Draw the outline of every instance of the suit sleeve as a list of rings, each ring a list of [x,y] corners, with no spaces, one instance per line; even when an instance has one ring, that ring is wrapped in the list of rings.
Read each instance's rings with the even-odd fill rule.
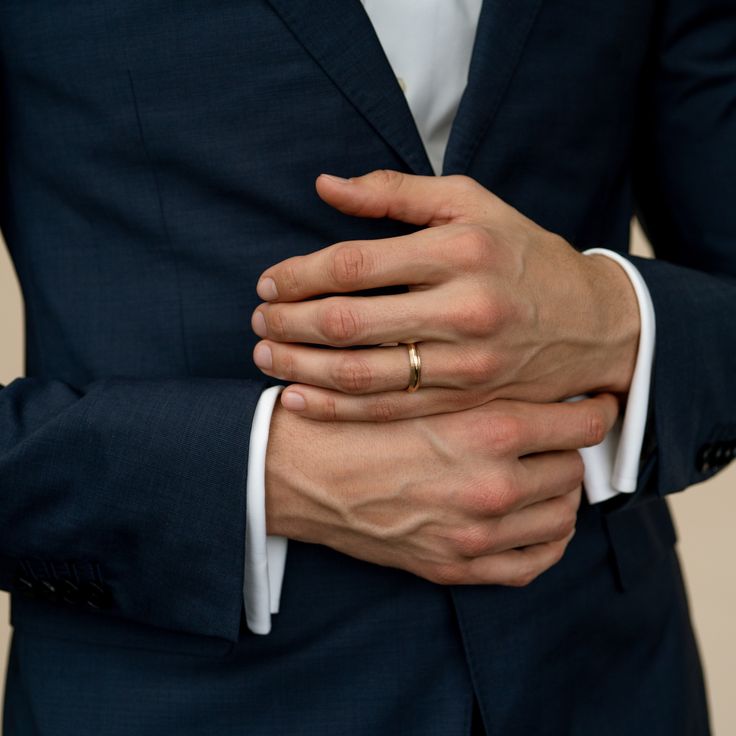
[[[0,585],[12,591],[43,595],[63,607],[98,608],[101,616],[117,616],[173,630],[237,640],[243,605],[243,575],[248,444],[253,413],[263,385],[254,381],[195,379],[167,380],[102,380],[83,387],[29,378],[19,379],[0,390]]]
[[[650,489],[662,496],[706,479],[730,462],[736,452],[736,15],[731,0],[670,0],[660,3],[659,18],[654,27],[650,65],[643,81],[637,133],[634,186],[638,215],[655,249],[657,260],[633,259],[649,288],[656,312],[657,334],[652,399],[653,441],[649,465]]]

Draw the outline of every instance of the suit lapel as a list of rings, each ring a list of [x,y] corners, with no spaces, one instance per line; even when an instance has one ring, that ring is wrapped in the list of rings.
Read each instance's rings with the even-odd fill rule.
[[[443,174],[466,173],[483,136],[489,128],[519,60],[526,40],[539,10],[542,0],[484,0],[478,24],[475,44],[472,56],[467,87],[463,95],[453,126],[444,161]]]
[[[397,82],[373,28],[359,0],[267,0],[294,35],[353,105],[368,121],[377,132],[398,155],[414,174],[432,175],[432,169],[405,98]]]

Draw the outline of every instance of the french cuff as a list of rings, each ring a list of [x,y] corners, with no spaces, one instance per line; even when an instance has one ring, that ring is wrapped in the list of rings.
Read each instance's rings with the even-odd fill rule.
[[[602,502],[622,493],[632,493],[636,490],[642,449],[647,420],[654,353],[656,322],[653,304],[647,285],[637,269],[631,262],[616,252],[605,249],[595,248],[584,251],[584,255],[601,255],[616,261],[628,276],[636,295],[640,317],[640,333],[637,358],[624,414],[600,445],[580,450],[585,466],[584,486],[590,504]]]
[[[283,387],[275,386],[264,390],[257,404],[251,428],[247,477],[245,557],[243,596],[247,626],[253,633],[264,635],[271,632],[271,613],[278,613],[285,566],[288,540],[284,537],[267,536],[265,502],[265,465],[271,418],[275,404]]]

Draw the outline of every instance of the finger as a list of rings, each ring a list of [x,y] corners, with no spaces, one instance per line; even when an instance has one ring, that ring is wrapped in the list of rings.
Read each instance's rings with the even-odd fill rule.
[[[538,577],[561,560],[569,543],[574,535],[574,531],[564,540],[544,543],[485,557],[479,557],[469,562],[469,570],[470,584],[496,584],[514,587],[524,587],[530,584]]]
[[[357,421],[384,422],[458,411],[469,408],[478,400],[468,392],[458,389],[425,387],[414,393],[403,391],[391,391],[362,395],[350,395],[339,391],[301,384],[287,386],[281,395],[281,403],[286,408],[308,418],[323,421]]]
[[[488,420],[496,431],[491,433],[502,435],[501,445],[513,447],[520,455],[557,450],[570,450],[599,444],[614,425],[618,416],[619,408],[617,399],[610,394],[602,394],[576,403],[557,403],[539,404],[528,402],[505,402],[492,407],[505,413],[496,420],[492,414]]]
[[[422,358],[422,386],[417,393],[409,393],[404,389],[354,395],[338,390],[300,383],[288,387],[282,395],[282,403],[286,409],[298,412],[308,418],[324,421],[389,421],[456,412],[478,406],[479,400],[476,394],[465,389],[461,372],[454,370],[451,358],[442,363]],[[597,444],[596,427],[586,430],[585,418],[577,418],[579,425],[571,429],[560,421],[554,422],[547,428],[537,426],[540,419],[536,409],[527,416],[527,402],[497,400],[485,405],[494,409],[490,418],[477,417],[473,421],[486,421],[491,430],[476,433],[491,454],[523,456],[542,452],[570,449],[576,450],[586,446],[586,441]],[[428,379],[434,386],[424,384],[425,366],[440,365],[447,371],[440,377],[430,373]],[[618,411],[615,398],[612,403],[606,402],[605,411]],[[539,409],[556,408],[555,404],[528,404]],[[426,349],[423,344],[419,353],[426,357]],[[505,408],[513,404],[514,414]],[[610,420],[605,417],[606,427]]]
[[[489,464],[486,473],[488,480],[483,486],[469,491],[460,497],[460,501],[465,503],[467,512],[479,518],[502,518],[518,512],[523,509],[569,493],[582,484],[584,472],[584,465],[579,453],[573,450],[542,453],[520,459],[514,466],[511,472],[502,475],[498,475],[498,460],[489,457]]]
[[[435,575],[430,578],[442,583],[484,585],[494,584],[516,587],[522,587],[530,584],[541,574],[560,561],[570,541],[573,537],[574,533],[561,541],[550,542],[467,560],[459,565],[453,564],[437,570]]]
[[[322,175],[317,179],[316,186],[319,196],[327,203],[346,214],[362,217],[381,218],[385,217],[422,226],[432,227],[453,222],[481,221],[504,206],[501,200],[470,178],[461,176],[432,177],[411,175],[389,170],[378,170],[363,176],[350,179]]]
[[[423,230],[406,236],[370,241],[341,242],[312,253],[287,259],[269,268],[260,276],[256,292],[265,301],[297,301],[319,295],[353,292],[380,287],[408,285],[427,285],[440,282],[451,267],[438,251],[453,235],[452,229]]]
[[[346,394],[356,395],[405,390],[411,379],[409,355],[406,345],[402,345],[352,350],[328,349],[264,340],[256,345],[253,353],[254,361],[261,371],[267,375],[294,383],[303,384],[329,389]],[[452,373],[447,374],[442,370],[448,363],[448,347],[439,343],[421,343],[420,354],[424,360],[421,376],[422,387],[453,387],[458,382]]]
[[[574,531],[581,497],[581,489],[578,485],[573,491],[532,505],[501,518],[480,522],[466,528],[456,537],[456,548],[461,555],[471,558],[493,554],[532,545],[563,540]]]
[[[567,450],[541,453],[536,455],[524,457],[519,460],[519,473],[517,477],[517,491],[511,505],[512,509],[516,510],[555,498],[575,490],[582,484],[584,473],[584,464],[580,455],[576,450]]]
[[[421,342],[431,340],[452,340],[450,329],[444,328],[437,314],[437,299],[428,292],[414,292],[409,294],[363,297],[329,297],[324,299],[295,303],[262,304],[255,311],[252,320],[252,327],[257,336],[280,342],[307,343],[339,347],[366,345],[377,345],[388,342]]]

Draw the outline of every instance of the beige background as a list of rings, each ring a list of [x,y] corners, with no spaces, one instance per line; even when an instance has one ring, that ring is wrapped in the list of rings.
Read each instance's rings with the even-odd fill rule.
[[[733,666],[736,661],[736,581],[733,571],[733,564],[736,557],[736,540],[732,528],[736,513],[736,467],[733,467],[708,483],[672,498],[680,539],[680,551],[683,561],[697,630],[705,663],[706,674],[709,684],[714,734],[720,736],[736,733],[736,701],[733,690]],[[0,240],[0,383],[5,383],[22,374],[22,317],[20,293],[4,247]],[[6,593],[0,593],[0,692],[2,687],[9,634]],[[646,247],[638,231],[635,235],[635,248],[641,253]]]

